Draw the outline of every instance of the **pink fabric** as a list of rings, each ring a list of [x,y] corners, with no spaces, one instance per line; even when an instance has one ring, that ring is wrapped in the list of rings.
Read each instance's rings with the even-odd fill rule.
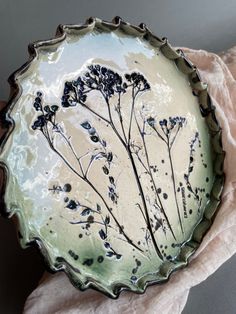
[[[233,241],[236,231],[236,166],[236,142],[236,107],[234,103],[236,102],[236,82],[234,77],[236,77],[236,46],[220,56],[201,50],[194,50],[183,48],[189,58],[199,69],[203,80],[208,83],[210,95],[217,110],[217,116],[221,124],[223,131],[223,144],[226,155],[225,165],[226,181],[225,187],[223,193],[222,204],[213,224],[210,230],[205,237],[200,247],[192,258],[188,267],[173,274],[167,284],[149,287],[144,295],[138,295],[127,292],[122,293],[118,300],[112,300],[95,291],[90,290],[85,292],[81,292],[77,290],[72,286],[64,273],[58,273],[54,275],[45,275],[38,287],[28,298],[25,307],[24,312],[41,314],[50,313],[113,313],[148,313],[176,314],[181,313],[186,303],[190,288],[202,282],[236,252],[236,241]]]

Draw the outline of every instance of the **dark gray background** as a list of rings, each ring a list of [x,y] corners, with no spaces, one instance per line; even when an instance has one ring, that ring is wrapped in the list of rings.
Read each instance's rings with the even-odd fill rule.
[[[160,37],[167,37],[172,45],[189,47],[199,49],[204,49],[216,52],[226,49],[236,44],[236,0],[230,0],[224,1],[220,0],[182,0],[176,1],[172,0],[85,0],[55,0],[0,0],[0,99],[8,99],[9,89],[6,81],[9,75],[27,60],[27,46],[29,42],[52,37],[58,24],[63,23],[82,23],[88,16],[95,16],[108,20],[117,15],[134,24],[145,23]],[[23,250],[19,247],[12,222],[0,218],[0,313],[21,313],[25,298],[36,285],[44,269],[41,257],[32,249]],[[183,312],[185,314],[236,314],[236,255],[231,260],[226,263],[212,276],[198,286],[192,289],[186,306]]]

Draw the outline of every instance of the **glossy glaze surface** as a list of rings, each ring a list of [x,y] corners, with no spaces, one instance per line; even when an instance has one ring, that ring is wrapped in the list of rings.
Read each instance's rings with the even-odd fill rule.
[[[22,93],[9,114],[16,124],[0,157],[8,169],[8,182],[5,195],[5,202],[9,212],[18,216],[24,244],[39,238],[52,268],[56,269],[64,262],[70,269],[73,283],[83,289],[87,286],[88,278],[92,278],[98,288],[113,297],[117,294],[114,287],[117,285],[141,292],[149,281],[160,281],[167,278],[162,269],[163,265],[176,264],[182,247],[190,240],[194,229],[201,220],[209,200],[215,178],[211,140],[207,124],[200,111],[197,97],[190,86],[188,77],[179,71],[175,63],[164,56],[160,48],[153,46],[145,39],[117,30],[110,32],[94,29],[83,33],[69,32],[66,39],[58,44],[37,48],[37,55],[27,70],[16,77]]]

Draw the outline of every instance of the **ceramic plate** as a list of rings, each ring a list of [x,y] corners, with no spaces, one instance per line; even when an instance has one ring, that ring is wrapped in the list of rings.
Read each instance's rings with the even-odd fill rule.
[[[223,185],[223,165],[224,153],[221,146],[221,131],[208,95],[206,84],[201,82],[197,69],[187,60],[182,51],[173,49],[166,39],[159,39],[142,23],[138,28],[117,18],[110,22],[90,18],[84,25],[64,25],[59,27],[55,39],[35,43],[29,46],[30,60],[11,76],[12,96],[1,116],[9,130],[2,143],[1,160],[5,175],[4,197],[5,211],[9,216],[17,216],[20,241],[23,247],[37,243],[52,271],[64,270],[74,285],[82,290],[92,287],[114,298],[124,289],[142,293],[149,284],[166,281],[173,271],[185,265],[191,254],[195,251],[212,222],[212,218],[220,202],[220,196]]]

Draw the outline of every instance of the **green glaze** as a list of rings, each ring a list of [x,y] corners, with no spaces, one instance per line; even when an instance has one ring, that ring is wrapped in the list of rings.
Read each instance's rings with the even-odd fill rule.
[[[7,214],[18,218],[18,226],[21,237],[20,241],[23,247],[36,243],[41,250],[50,269],[54,271],[64,270],[74,285],[81,289],[94,288],[115,299],[124,288],[141,294],[149,284],[165,282],[172,272],[187,264],[189,258],[196,250],[204,235],[209,228],[219,203],[224,181],[223,167],[224,155],[221,142],[221,132],[207,90],[207,85],[201,82],[197,69],[187,60],[182,51],[173,49],[166,39],[158,39],[143,24],[136,28],[116,17],[111,23],[96,19],[89,19],[85,25],[66,25],[58,27],[57,38],[29,45],[30,61],[10,77],[13,95],[5,113],[5,121],[8,125],[9,131],[2,144],[1,163],[6,179],[4,199]]]

